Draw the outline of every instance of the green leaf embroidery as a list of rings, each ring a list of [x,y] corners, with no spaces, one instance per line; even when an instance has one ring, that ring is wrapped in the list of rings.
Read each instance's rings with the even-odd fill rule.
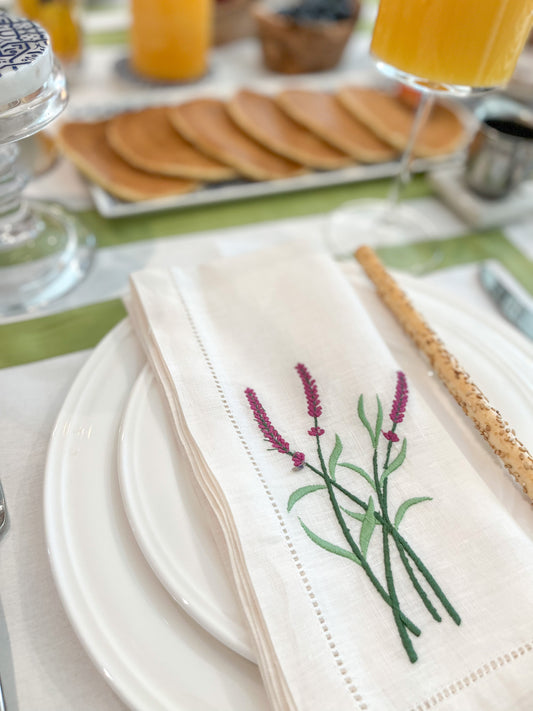
[[[356,472],[364,478],[375,491],[375,484],[373,480],[367,472],[360,467],[347,462],[343,462],[338,464],[338,466],[346,468]]]
[[[290,495],[287,506],[287,510],[290,512],[291,510],[298,501],[308,494],[319,490],[323,490],[327,488],[325,485],[318,484],[320,485],[310,485],[302,487],[296,490]]]
[[[343,446],[340,438],[336,433],[335,438],[335,445],[329,458],[328,469],[331,477],[335,482],[335,472],[338,460],[342,452]]]
[[[325,550],[336,555],[347,558],[360,565],[362,565],[353,552],[343,549],[336,545],[321,538],[307,527],[303,521],[299,517],[299,522],[307,535],[313,542]]]
[[[416,504],[424,501],[428,501],[432,500],[432,497],[415,497],[407,500],[401,504],[397,511],[394,522],[394,527],[398,530],[399,525],[408,509],[412,506]]]
[[[395,458],[384,471],[380,481],[381,485],[390,474],[401,466],[405,459],[406,455],[407,441],[404,437],[402,444],[401,450]]]
[[[370,496],[367,509],[362,522],[359,539],[361,549],[364,557],[366,558],[367,553],[371,538],[375,528],[376,522],[374,515],[375,508],[372,496]]]
[[[374,449],[377,448],[379,435],[380,434],[383,421],[383,410],[379,396],[376,394],[377,406],[376,424],[374,430],[371,426],[366,416],[364,409],[364,404],[363,395],[361,394],[358,401],[358,414],[361,421],[367,430],[368,432]]]
[[[378,439],[380,434],[383,422],[383,411],[380,399],[378,395],[376,395],[378,411],[376,421],[376,426],[374,436],[372,443],[374,448],[376,448],[378,443]]]
[[[349,510],[341,506],[341,510],[348,515],[353,518],[361,522],[363,521],[365,517],[365,513],[355,512]],[[375,517],[375,512],[374,515],[375,525],[381,525],[380,521]]]
[[[367,430],[371,439],[373,446],[375,446],[374,441],[374,432],[366,416],[364,409],[364,401],[362,393],[358,400],[358,415],[360,420]]]
[[[341,510],[348,515],[353,518],[361,522],[364,520],[365,513],[353,512],[341,506]]]

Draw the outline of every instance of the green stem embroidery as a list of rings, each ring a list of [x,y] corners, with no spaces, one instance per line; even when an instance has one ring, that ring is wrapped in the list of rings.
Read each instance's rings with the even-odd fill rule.
[[[317,452],[322,470],[321,475],[325,482],[332,507],[338,523],[349,546],[361,566],[365,571],[369,579],[381,596],[393,610],[394,616],[398,618],[403,629],[407,626],[414,635],[419,636],[420,632],[419,628],[401,612],[398,601],[389,593],[385,589],[377,578],[352,536],[349,528],[346,524],[333,489],[333,481],[327,471],[320,442],[320,435],[316,433]],[[314,418],[315,427],[315,431],[319,432],[317,418]]]
[[[426,608],[437,622],[441,622],[442,619],[438,612],[429,599],[426,593],[419,583],[416,577],[403,548],[399,543],[398,539],[394,537],[395,543],[403,565],[415,589]],[[391,522],[388,514],[387,501],[389,476],[385,476],[383,483],[383,493],[385,504],[384,513],[387,521],[389,533],[395,527]],[[384,471],[388,471],[393,442],[389,439],[387,448],[384,466]],[[397,423],[394,422],[391,430],[392,434],[396,432]]]
[[[415,575],[411,565],[403,547],[399,543],[396,538],[395,541],[401,559],[405,569],[414,587],[422,601],[428,611],[437,622],[441,622],[442,618],[428,597],[424,589],[423,589]]]
[[[386,527],[382,525],[382,540],[385,570],[388,591],[390,596],[394,603],[392,607],[395,621],[402,643],[411,662],[415,662],[418,658],[405,627],[398,615],[399,604],[392,571],[389,541],[389,533]],[[373,455],[373,467],[375,487],[383,518],[389,524],[389,520],[387,508],[387,478],[385,478],[382,485],[380,483],[377,458],[378,458],[378,450],[376,445]],[[386,471],[391,448],[389,445],[384,471]]]
[[[457,625],[461,625],[461,618],[450,602],[447,597],[430,572],[422,561],[402,535],[396,529],[392,529],[390,534],[394,537],[414,563],[418,570],[422,574],[449,615]]]
[[[445,594],[431,573],[406,540],[392,524],[384,519],[380,512],[375,511],[374,515],[376,519],[381,525],[386,526],[390,534],[392,535],[399,550],[402,549],[413,562],[432,590],[450,616],[457,625],[461,625],[461,618],[449,601]],[[368,504],[334,480],[331,485],[356,504],[366,512]],[[306,461],[305,466],[322,478],[324,478],[322,472]],[[421,598],[427,607],[423,594]],[[420,595],[419,590],[415,587]],[[411,581],[413,579],[410,574]]]

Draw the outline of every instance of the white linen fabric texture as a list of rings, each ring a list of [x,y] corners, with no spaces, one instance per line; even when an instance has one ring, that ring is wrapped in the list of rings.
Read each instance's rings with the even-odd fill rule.
[[[530,709],[533,702],[533,617],[531,613],[533,543],[505,511],[445,431],[420,394],[410,389],[406,405],[397,365],[346,276],[358,266],[341,267],[328,256],[293,244],[184,269],[148,270],[133,274],[128,308],[136,330],[169,403],[176,431],[191,461],[194,473],[224,538],[222,542],[255,645],[257,661],[273,708],[277,711],[382,711]],[[279,450],[260,431],[244,391],[252,388],[290,454]],[[389,463],[407,446],[404,462],[380,484],[390,428],[395,429]],[[308,383],[309,408],[322,408],[317,423],[309,414],[303,381],[295,367],[300,362],[317,384]],[[393,521],[403,502],[430,496],[409,507],[396,529]],[[372,431],[377,425],[378,487],[374,480]],[[317,487],[288,506],[291,494],[308,486]],[[305,453],[304,467],[295,468],[292,453]],[[361,394],[370,432],[357,412]],[[366,506],[359,506],[337,487],[354,493]],[[354,464],[368,473],[372,483],[344,463]],[[406,414],[393,428],[393,408]],[[382,403],[383,423],[379,424],[377,395]],[[420,634],[407,630],[408,617]],[[321,448],[325,467],[322,471],[317,442]],[[320,435],[308,434],[318,422]],[[364,560],[357,557],[349,537]],[[425,567],[416,566],[414,553]]]

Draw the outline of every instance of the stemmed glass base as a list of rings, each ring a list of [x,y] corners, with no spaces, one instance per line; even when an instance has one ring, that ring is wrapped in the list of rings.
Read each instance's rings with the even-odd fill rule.
[[[361,244],[373,246],[388,247],[404,244],[415,240],[428,238],[432,232],[431,224],[423,215],[409,206],[398,202],[403,185],[410,179],[410,168],[414,145],[420,130],[430,113],[433,105],[433,96],[427,93],[422,93],[420,102],[414,118],[409,138],[402,155],[397,174],[386,199],[364,200],[356,200],[346,203],[332,213],[328,222],[326,237],[326,245],[330,252],[338,258],[349,258]]]
[[[19,216],[16,223],[0,225],[0,314],[6,316],[36,311],[70,291],[85,275],[91,264],[95,238],[74,218],[70,216],[59,206],[31,203],[31,207],[27,206],[24,214]]]
[[[61,207],[25,202],[20,194],[29,179],[19,161],[19,150],[16,142],[37,132],[57,117],[66,106],[67,98],[64,73],[56,64],[47,80],[39,90],[0,109],[0,316],[6,316],[37,311],[73,288],[86,274],[92,261],[95,239],[76,218],[68,214]]]
[[[414,148],[421,129],[429,117],[436,96],[453,96],[459,98],[481,94],[492,88],[478,88],[431,82],[399,70],[377,59],[376,65],[383,74],[403,84],[416,89],[420,92],[420,100],[416,111],[408,140],[403,152],[395,179],[392,185],[388,198],[380,200],[354,200],[343,205],[331,214],[328,224],[325,239],[327,248],[338,258],[350,257],[360,245],[367,244],[373,247],[386,247],[399,246],[418,241],[430,239],[435,233],[435,228],[424,215],[415,209],[399,202],[400,194],[403,187],[410,179]],[[411,265],[413,273],[419,273],[438,267],[439,255],[437,252],[427,263]]]
[[[443,96],[449,95],[458,98],[467,98],[473,95],[478,95],[492,91],[498,87],[475,87],[467,85],[431,81],[415,75],[403,71],[376,58],[376,66],[382,74],[400,83],[418,90],[422,92],[429,92]]]
[[[362,199],[348,202],[332,213],[328,221],[327,244],[329,250],[337,259],[350,258],[359,245],[365,244],[382,247],[392,247],[412,241],[428,238],[432,232],[432,225],[425,215],[406,204],[392,202],[388,199]]]

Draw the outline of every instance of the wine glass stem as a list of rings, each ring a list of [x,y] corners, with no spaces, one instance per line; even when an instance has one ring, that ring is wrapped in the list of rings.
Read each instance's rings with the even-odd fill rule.
[[[411,175],[411,164],[414,157],[413,150],[421,129],[425,124],[430,114],[433,107],[435,98],[433,94],[426,92],[421,92],[420,99],[412,124],[407,144],[402,154],[399,170],[391,186],[388,197],[391,207],[397,204],[399,201],[403,187],[408,183]]]

